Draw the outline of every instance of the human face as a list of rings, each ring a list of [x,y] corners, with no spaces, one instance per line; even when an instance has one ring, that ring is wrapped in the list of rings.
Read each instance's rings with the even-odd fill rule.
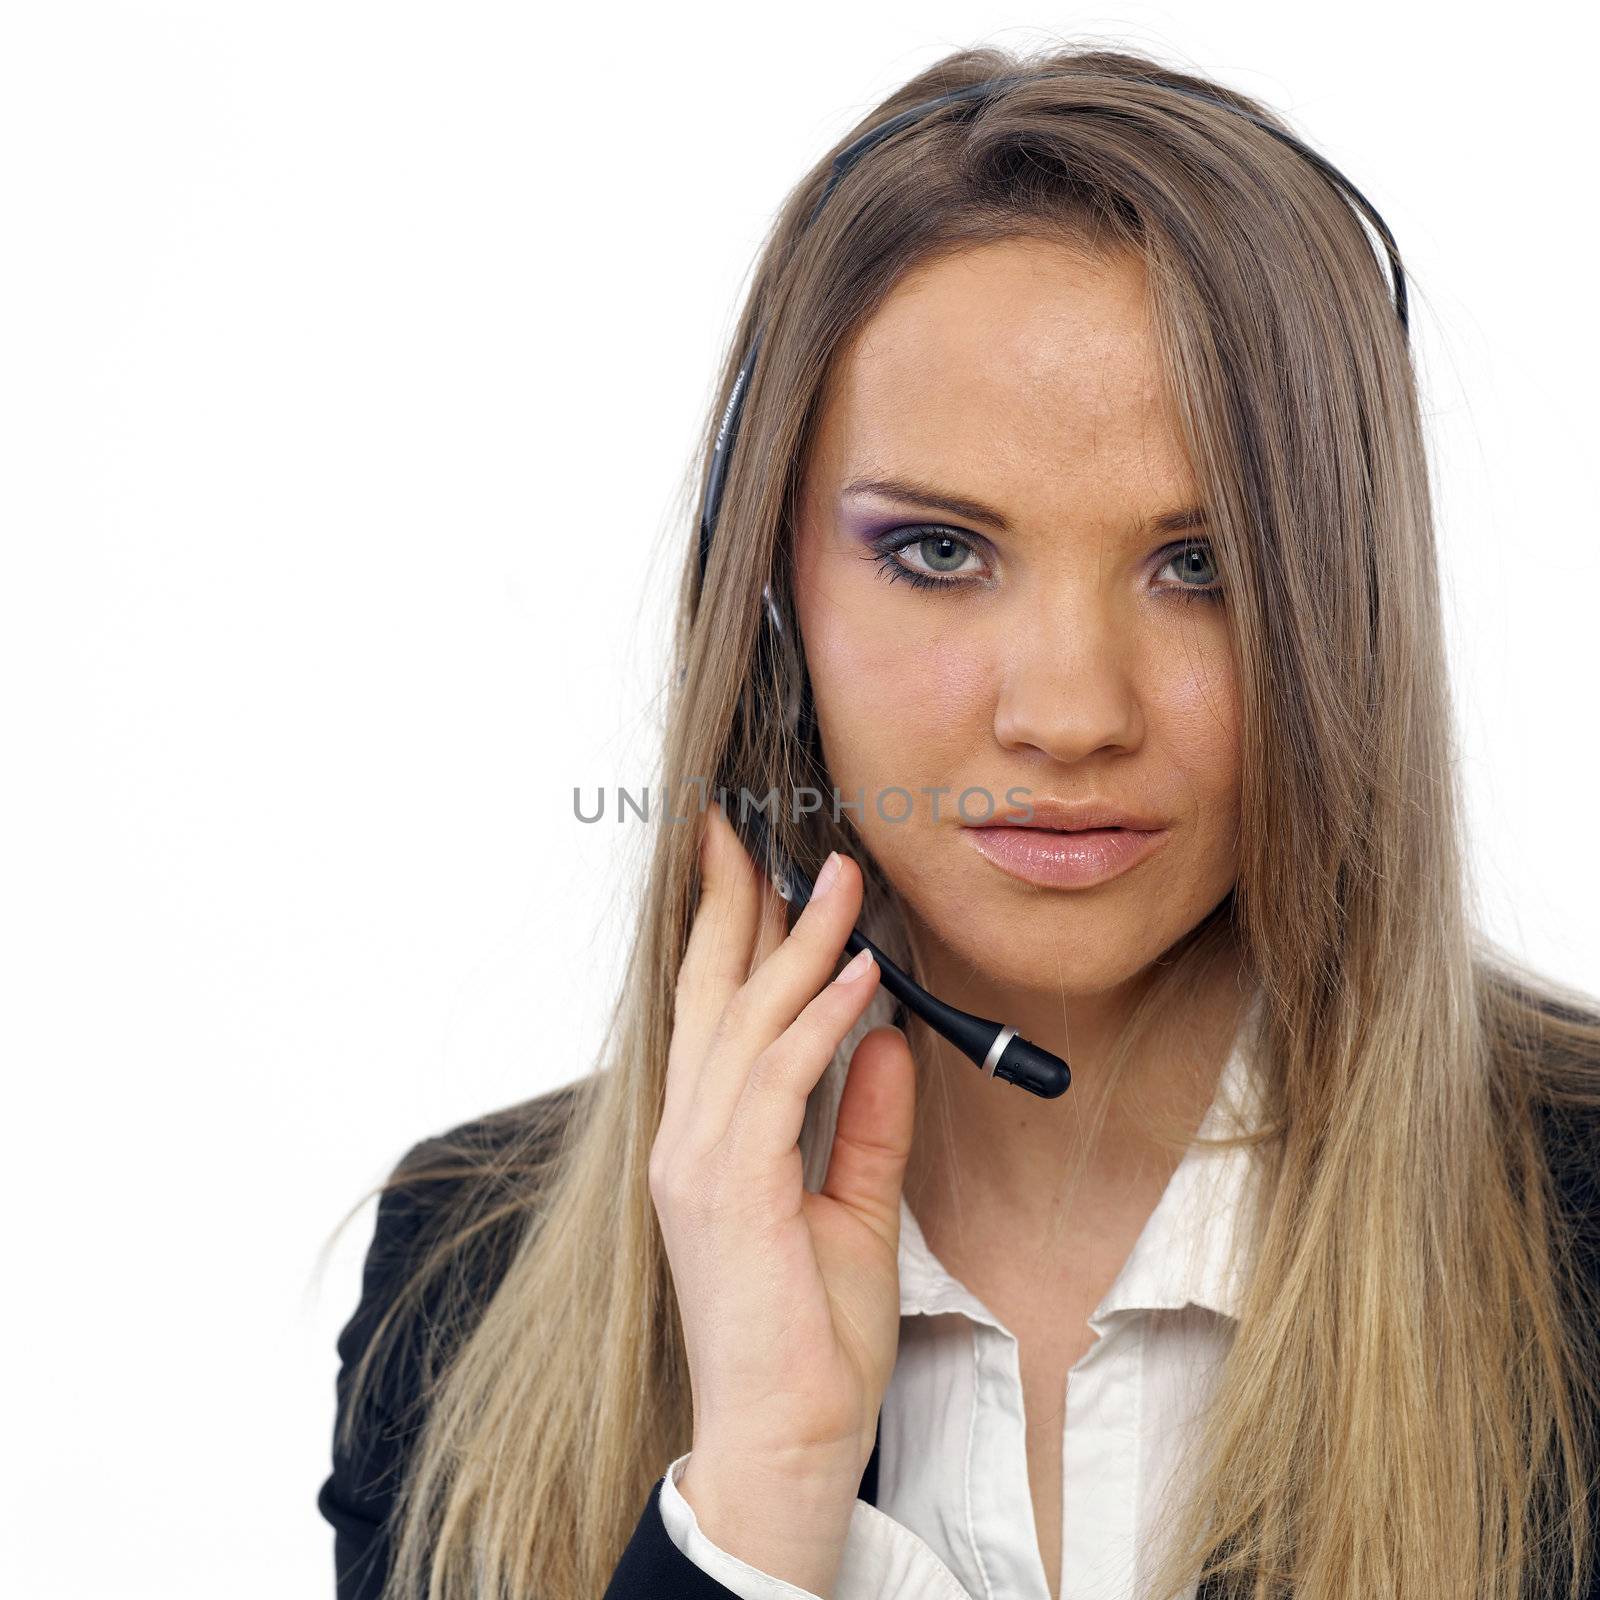
[[[909,274],[834,361],[802,483],[794,551],[795,602],[830,781],[847,802],[865,793],[864,812],[844,812],[951,970],[1043,994],[1103,995],[1130,982],[1219,903],[1236,880],[1239,801],[1238,711],[1229,622],[1203,528],[1160,527],[1160,520],[1198,506],[1195,480],[1171,407],[1146,310],[1143,262],[1130,254],[1090,257],[1052,240],[1017,239],[965,249]],[[1088,884],[1024,881],[995,863],[956,811],[966,789],[987,791],[999,817],[1050,801],[1105,801],[1161,825],[1140,858]],[[898,480],[988,508],[996,522],[943,510],[920,498],[851,489],[859,479]],[[971,795],[967,815],[982,821],[987,801]]]

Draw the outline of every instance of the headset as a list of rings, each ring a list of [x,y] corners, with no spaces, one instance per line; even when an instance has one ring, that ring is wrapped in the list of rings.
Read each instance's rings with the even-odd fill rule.
[[[985,1076],[1007,1082],[1045,1099],[1059,1097],[1072,1081],[1068,1062],[1021,1037],[1014,1026],[976,1016],[946,1004],[921,986],[856,928],[844,944],[850,954],[867,949],[880,968],[882,985],[898,1000],[897,1021],[909,1010],[974,1062]],[[1241,115],[1297,152],[1352,200],[1380,237],[1389,265],[1394,305],[1404,338],[1410,338],[1405,274],[1395,240],[1378,211],[1338,169],[1288,131],[1229,101],[1184,84],[1162,80],[1162,87]],[[870,149],[939,108],[955,104],[968,114],[1002,89],[1035,79],[1016,74],[968,85],[906,109],[863,133],[835,157],[826,183],[804,226],[814,224],[841,177]],[[758,326],[744,355],[718,427],[700,516],[698,550],[701,593],[730,458],[764,328]],[[759,809],[746,808],[742,802],[724,812],[783,899],[802,911],[815,889],[810,877],[777,849]],[[782,623],[768,585],[762,589],[765,614],[757,644],[758,654],[775,648],[766,629],[782,634]],[[810,719],[809,681],[803,683],[800,717]]]

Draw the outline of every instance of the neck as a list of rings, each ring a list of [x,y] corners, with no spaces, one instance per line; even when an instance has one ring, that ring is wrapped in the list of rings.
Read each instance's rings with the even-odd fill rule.
[[[1073,1077],[1067,1093],[1051,1101],[982,1075],[967,1058],[913,1017],[908,1035],[920,1071],[916,1134],[905,1183],[906,1200],[919,1221],[939,1214],[948,1203],[1021,1232],[1045,1221],[1069,1195],[1075,1211],[1084,1216],[1157,1198],[1181,1155],[1173,1141],[1192,1137],[1206,1113],[1251,995],[1236,946],[1206,958],[1204,975],[1184,984],[1177,999],[1152,1010],[1132,1054],[1118,1069],[1113,1052],[1138,1003],[1151,991],[1153,972],[1141,973],[1114,989],[1090,993],[1017,991],[959,965],[918,941],[917,965],[922,981],[951,1004],[1014,1024],[1023,1036],[1069,1060]]]

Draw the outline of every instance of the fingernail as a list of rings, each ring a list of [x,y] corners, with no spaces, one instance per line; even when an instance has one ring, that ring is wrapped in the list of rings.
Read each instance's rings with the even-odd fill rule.
[[[866,976],[873,963],[870,950],[862,948],[842,970],[835,981],[841,984],[847,984],[858,980]]]
[[[820,870],[814,886],[812,898],[821,898],[830,890],[836,881],[839,873],[840,859],[837,851],[832,851],[828,856]]]

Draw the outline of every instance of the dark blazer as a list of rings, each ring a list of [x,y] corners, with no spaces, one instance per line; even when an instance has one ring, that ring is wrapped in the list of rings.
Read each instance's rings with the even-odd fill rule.
[[[336,1600],[377,1600],[390,1568],[390,1519],[401,1474],[421,1423],[406,1410],[421,1388],[421,1322],[432,1323],[445,1312],[439,1289],[424,1297],[422,1319],[403,1330],[394,1358],[384,1365],[371,1410],[364,1411],[349,1451],[334,1440],[331,1471],[318,1490],[317,1507],[335,1531]],[[432,1227],[450,1209],[442,1184],[435,1182],[390,1189],[380,1200],[357,1307],[338,1336],[337,1412],[342,1418],[348,1404],[355,1365],[373,1337],[378,1320],[421,1257]],[[653,1487],[606,1592],[606,1600],[727,1600],[733,1594],[679,1551],[662,1522],[658,1498],[665,1471]],[[499,1118],[474,1120],[411,1148],[397,1171],[417,1170],[459,1148],[486,1148],[500,1136]],[[472,1276],[483,1287],[476,1303],[486,1305],[508,1261],[514,1238],[504,1231],[486,1240]],[[862,1483],[862,1496],[875,1502],[878,1455],[876,1440]],[[575,1086],[567,1085],[540,1100],[569,1104]]]
[[[403,1339],[399,1358],[387,1365],[374,1410],[364,1415],[351,1451],[334,1446],[331,1472],[318,1491],[318,1509],[335,1530],[336,1600],[377,1600],[389,1568],[389,1519],[398,1479],[418,1427],[401,1414],[419,1389],[419,1346],[414,1339]],[[427,1235],[429,1220],[442,1210],[438,1185],[389,1190],[381,1199],[357,1308],[338,1337],[339,1372],[335,1389],[339,1415],[344,1413],[353,1367]],[[679,1551],[667,1531],[658,1506],[664,1475],[655,1481],[602,1600],[726,1600],[734,1594]],[[1597,1181],[1596,1148],[1587,1132],[1575,1134],[1569,1128],[1556,1143],[1571,1158],[1562,1162],[1565,1201],[1582,1215],[1585,1262],[1600,1292],[1600,1185]],[[400,1165],[407,1170],[451,1145],[477,1142],[495,1119],[482,1119],[415,1146]],[[478,1276],[486,1305],[515,1240],[506,1235],[490,1243]],[[879,1452],[876,1439],[858,1491],[861,1498],[876,1505]],[[1220,1584],[1203,1583],[1197,1600],[1226,1600]],[[543,1099],[566,1101],[576,1087],[570,1084]],[[1588,1590],[1589,1600],[1600,1600],[1599,1568]]]

